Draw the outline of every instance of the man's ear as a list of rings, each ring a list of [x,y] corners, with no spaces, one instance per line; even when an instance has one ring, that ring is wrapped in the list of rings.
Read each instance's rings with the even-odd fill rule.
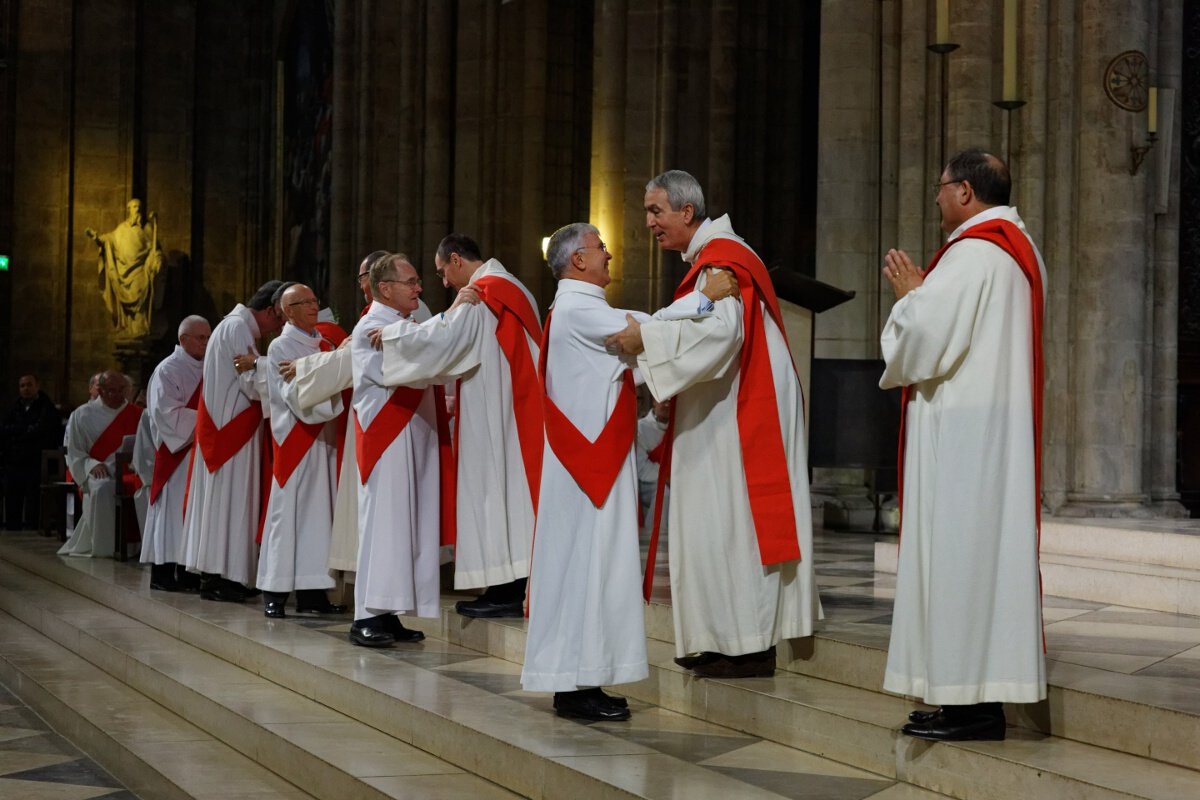
[[[695,209],[694,205],[690,203],[686,203],[681,211],[682,211],[685,223],[686,224],[690,225],[695,216]]]

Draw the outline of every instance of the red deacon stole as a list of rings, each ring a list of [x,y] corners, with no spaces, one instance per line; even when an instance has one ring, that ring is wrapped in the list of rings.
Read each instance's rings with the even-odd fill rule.
[[[149,504],[154,504],[164,487],[184,460],[190,455],[194,442],[183,447],[177,452],[172,452],[165,443],[159,445],[156,452],[149,495]],[[202,380],[198,385],[185,406],[190,409],[197,409],[201,394]]]
[[[537,374],[526,336],[540,342],[542,333],[536,312],[520,287],[511,281],[499,276],[484,276],[473,284],[480,290],[483,302],[498,319],[497,341],[509,365],[512,390],[515,422],[533,508],[536,515],[544,444],[543,405],[539,396]]]
[[[357,412],[354,413],[355,429],[356,457],[359,469],[360,481],[365,486],[376,464],[390,445],[408,424],[422,399],[424,390],[401,386],[394,389],[367,429],[361,426]]]
[[[224,426],[218,427],[207,411],[202,393],[198,401],[195,439],[205,466],[210,474],[216,471],[253,439],[255,434],[259,431],[263,420],[261,402],[257,400],[251,401],[248,407],[236,415]]]
[[[968,239],[980,239],[994,244],[1012,257],[1029,283],[1031,294],[1031,313],[1033,428],[1035,460],[1035,501],[1039,543],[1040,548],[1040,498],[1041,491],[1042,459],[1041,449],[1044,370],[1042,338],[1044,311],[1044,290],[1037,255],[1027,236],[1014,223],[997,218],[968,228],[961,236],[942,246],[934,256],[925,272],[926,277],[932,272],[948,249],[956,243]],[[898,465],[898,495],[903,503],[903,485],[907,406],[911,399],[913,386],[909,385],[902,388]]]
[[[271,440],[273,457],[272,462],[272,473],[276,482],[282,488],[319,436],[326,422],[308,423],[297,420],[282,443],[277,442],[272,433]],[[321,352],[328,352],[347,335],[338,325],[331,323],[317,323],[317,330],[323,336],[318,345]],[[346,425],[345,411],[334,420],[339,434],[338,445],[338,460],[339,466]],[[332,338],[337,338],[339,331],[341,335],[336,342],[331,342]]]
[[[603,429],[595,441],[589,441],[551,399],[546,388],[546,362],[549,344],[551,316],[548,312],[545,322],[541,343],[539,363],[544,408],[546,440],[560,462],[595,506],[599,508],[605,503],[618,476],[627,459],[635,439],[637,402],[631,370],[624,370],[621,388],[614,408]]]
[[[128,403],[116,415],[94,443],[88,452],[89,457],[97,461],[106,461],[120,445],[125,436],[135,435],[139,421],[144,409],[132,403]],[[123,483],[125,492],[131,494],[143,485],[139,477],[132,470],[125,473]]]

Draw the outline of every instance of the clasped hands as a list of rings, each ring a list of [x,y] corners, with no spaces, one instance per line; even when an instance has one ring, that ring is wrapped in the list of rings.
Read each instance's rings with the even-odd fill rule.
[[[892,287],[897,301],[923,284],[925,272],[917,267],[905,251],[894,249],[889,249],[885,257],[885,265],[883,269],[883,276],[888,280]]]
[[[609,336],[605,341],[605,347],[608,352],[616,355],[635,356],[643,352],[644,348],[641,333],[641,325],[632,315],[626,314],[627,328]],[[701,293],[714,303],[722,299],[735,295],[739,290],[738,280],[731,270],[714,267],[705,267],[706,281]]]

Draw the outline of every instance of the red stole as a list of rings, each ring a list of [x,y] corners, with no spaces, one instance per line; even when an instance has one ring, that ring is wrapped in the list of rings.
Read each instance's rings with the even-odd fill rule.
[[[943,245],[934,256],[925,272],[926,277],[936,267],[947,250],[955,243],[967,239],[980,239],[994,244],[1012,257],[1030,285],[1032,321],[1032,362],[1033,430],[1035,454],[1035,502],[1039,544],[1040,549],[1040,502],[1042,467],[1041,447],[1044,370],[1042,339],[1044,312],[1044,289],[1036,253],[1027,236],[1014,223],[999,219],[984,222],[969,228],[957,238]],[[909,385],[902,388],[898,465],[898,495],[902,505],[907,406],[911,398],[913,386]]]
[[[97,461],[106,461],[119,447],[125,436],[136,434],[139,421],[144,409],[132,403],[127,403],[110,422],[88,451],[89,457]],[[136,473],[131,470],[123,475],[124,492],[130,495],[143,485]]]
[[[376,464],[386,450],[408,424],[422,399],[424,390],[401,386],[394,389],[385,403],[366,430],[361,426],[357,412],[354,413],[355,425],[356,457],[359,469],[360,482],[365,485]]]
[[[473,284],[480,290],[483,302],[498,319],[497,341],[509,365],[513,399],[514,417],[534,513],[537,509],[544,441],[543,407],[537,390],[538,378],[527,341],[527,335],[538,341],[542,340],[542,333],[535,310],[520,287],[511,281],[498,276],[484,276]]]
[[[732,269],[738,280],[743,306],[743,334],[737,402],[737,420],[750,506],[762,564],[767,565],[801,559],[791,482],[781,429],[761,302],[786,340],[781,312],[771,279],[761,260],[746,246],[728,238],[716,238],[704,246],[695,257],[693,265],[675,292],[676,300],[692,292],[702,269],[712,266]],[[656,513],[644,587],[648,597],[656,552],[658,518]],[[665,482],[664,471],[669,472],[669,455],[673,433],[674,405],[666,436],[666,462],[660,466],[660,486]]]
[[[317,439],[326,423],[307,423],[297,420],[282,444],[277,442],[272,433],[271,442],[273,456],[271,473],[280,487],[285,486],[289,478]],[[316,328],[323,337],[319,343],[319,349],[323,352],[330,352],[335,345],[346,338],[347,333],[334,323],[317,323]],[[347,421],[345,409],[334,421],[338,436],[337,459],[337,468],[340,473],[340,463]],[[346,402],[349,389],[341,392]],[[330,344],[333,338],[337,338],[337,342]]]
[[[201,393],[198,404],[195,439],[206,468],[211,474],[221,467],[247,444],[259,430],[263,419],[260,401],[254,400],[222,427],[218,427],[208,413]]]
[[[636,431],[636,399],[631,370],[624,370],[621,388],[614,408],[603,429],[595,441],[589,441],[551,399],[546,388],[546,366],[551,318],[548,312],[542,336],[539,363],[544,411],[546,441],[564,467],[596,507],[600,508],[605,503],[634,443]]]
[[[190,454],[194,443],[190,443],[176,452],[172,452],[164,442],[158,448],[156,452],[149,495],[149,504],[155,504],[162,490],[179,466]],[[202,380],[197,385],[185,408],[196,410],[201,394]]]

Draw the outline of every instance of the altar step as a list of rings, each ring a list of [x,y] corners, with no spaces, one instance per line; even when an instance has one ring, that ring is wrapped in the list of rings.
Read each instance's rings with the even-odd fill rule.
[[[637,746],[634,737],[620,735],[642,718],[679,714],[723,727],[723,732],[696,737],[696,744],[741,733],[764,740],[758,747],[776,748],[766,763],[819,756],[875,776],[881,790],[858,797],[927,798],[935,792],[959,798],[1200,798],[1194,743],[1200,738],[1195,716],[1126,698],[1104,686],[1053,686],[1043,720],[1020,720],[1005,742],[931,744],[899,736],[896,729],[912,703],[879,692],[884,654],[879,644],[823,635],[804,643],[812,652],[780,651],[786,666],[775,678],[737,681],[698,680],[672,663],[670,608],[653,604],[647,611],[651,677],[619,690],[630,697],[635,722],[584,726],[556,719],[546,697],[496,689],[497,682],[514,686],[524,650],[524,622],[517,620],[466,620],[452,613],[449,597],[440,619],[416,621],[430,637],[424,646],[430,668],[357,648],[291,622],[264,620],[258,608],[218,606],[191,598],[150,593],[137,567],[100,561],[60,560],[24,547],[0,545],[2,558],[210,654],[517,793],[532,797],[790,797],[756,790],[698,762]],[[476,685],[464,684],[461,677],[485,662]],[[127,652],[126,676],[140,674],[136,656]],[[458,680],[436,669],[457,659]],[[1075,677],[1090,678],[1086,668],[1056,665]],[[1047,736],[1035,730],[1048,724],[1060,735]],[[5,603],[31,603],[9,592]],[[79,629],[79,642],[94,638]],[[1106,740],[1110,750],[1088,742]]]
[[[1048,517],[1042,520],[1041,565],[1043,588],[1048,595],[1196,616],[1200,614],[1200,520],[1090,520]],[[894,539],[876,542],[876,570],[895,574],[898,561],[898,543]]]
[[[856,796],[891,800],[938,800],[942,795],[704,723],[632,700],[635,722],[586,725],[554,717],[548,696],[498,689],[495,684],[517,685],[518,666],[437,639],[380,652],[353,647],[345,639],[346,623],[309,627],[296,620],[264,620],[260,607],[209,603],[196,597],[149,592],[144,569],[104,560],[64,559],[0,543],[0,608],[69,648],[108,677],[126,683],[130,703],[182,716],[227,748],[319,798],[483,798],[521,796],[536,798],[737,798],[773,800],[795,796],[750,783],[739,776],[753,771],[764,785],[802,779],[852,786]],[[654,746],[678,731],[677,754]],[[729,757],[732,746],[744,753],[741,768]],[[699,758],[681,748],[711,751],[713,758]]]

